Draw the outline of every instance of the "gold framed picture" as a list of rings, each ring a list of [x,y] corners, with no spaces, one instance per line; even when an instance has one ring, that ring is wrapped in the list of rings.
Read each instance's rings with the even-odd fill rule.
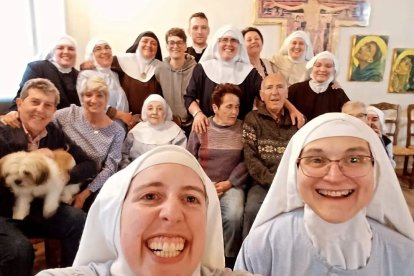
[[[414,70],[413,66],[414,62],[414,49],[400,48],[395,48],[393,51],[393,55],[391,68],[388,88],[388,92],[393,93],[403,93],[414,92]]]
[[[351,81],[374,81],[378,82],[383,80],[383,78],[388,47],[388,36],[380,35],[354,35],[352,39],[352,44],[348,79]]]

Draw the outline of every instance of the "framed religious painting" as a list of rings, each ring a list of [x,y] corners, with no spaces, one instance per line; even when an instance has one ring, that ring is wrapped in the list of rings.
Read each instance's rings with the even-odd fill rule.
[[[254,24],[281,24],[283,39],[293,31],[302,30],[308,33],[313,44],[315,54],[322,51],[328,50],[334,53],[336,49],[338,30],[340,26],[368,26],[371,7],[369,0],[255,0],[255,5]]]
[[[354,35],[352,39],[352,43],[348,79],[351,81],[362,81],[360,82],[371,81],[378,82],[383,80],[383,78],[388,47],[388,36],[378,35]]]
[[[393,50],[393,56],[391,68],[388,88],[388,92],[395,93],[408,93],[406,92],[414,93],[414,70],[413,66],[414,62],[414,49],[401,48],[397,48]]]

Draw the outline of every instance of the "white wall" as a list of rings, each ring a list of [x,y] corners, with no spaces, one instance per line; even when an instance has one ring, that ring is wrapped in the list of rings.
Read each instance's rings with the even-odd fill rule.
[[[90,37],[99,35],[107,38],[113,47],[115,53],[124,52],[133,42],[139,33],[150,30],[156,33],[162,43],[163,55],[166,56],[164,37],[165,32],[172,27],[188,28],[188,18],[193,12],[204,11],[209,19],[211,34],[222,25],[230,23],[240,28],[252,25],[253,20],[254,0],[124,0],[66,0],[68,33],[75,37],[79,44],[79,61],[83,60],[83,49]],[[393,48],[414,48],[414,33],[411,15],[414,10],[414,1],[410,0],[372,0],[371,16],[368,27],[341,27],[338,37],[338,45],[336,53],[341,67],[338,80],[346,92],[350,99],[371,103],[386,101],[401,104],[403,118],[406,113],[406,105],[414,102],[414,94],[393,94],[387,93],[387,88]],[[383,82],[351,82],[347,81],[350,53],[351,41],[353,34],[376,34],[389,36],[389,50],[387,56]],[[265,43],[262,57],[270,57],[279,49],[281,41],[281,30],[279,25],[259,25],[258,28],[263,32]],[[400,134],[401,144],[406,134],[403,128]]]

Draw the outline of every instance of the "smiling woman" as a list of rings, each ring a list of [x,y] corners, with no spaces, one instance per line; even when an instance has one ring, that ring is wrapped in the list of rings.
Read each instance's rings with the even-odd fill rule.
[[[223,241],[219,201],[214,187],[194,157],[184,149],[177,146],[168,145],[159,147],[144,154],[124,170],[110,178],[94,204],[88,216],[78,252],[72,268],[50,270],[42,272],[38,275],[101,275],[120,275],[124,276],[141,275],[223,275],[252,275],[244,272],[233,272],[224,268]]]
[[[329,113],[317,117],[302,128],[293,136],[286,149],[272,184],[248,236],[245,240],[234,267],[265,275],[347,275],[354,272],[361,275],[411,275],[414,268],[414,264],[411,259],[414,252],[414,224],[404,198],[397,178],[379,139],[366,123],[359,119],[343,113]],[[299,267],[295,261],[299,259],[302,261]]]

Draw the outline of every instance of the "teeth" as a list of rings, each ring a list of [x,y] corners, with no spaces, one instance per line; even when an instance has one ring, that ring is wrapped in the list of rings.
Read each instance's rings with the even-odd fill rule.
[[[325,196],[336,197],[341,197],[350,195],[353,191],[354,190],[343,190],[339,191],[325,190],[317,190],[318,193]]]
[[[185,240],[183,238],[179,237],[175,237],[171,238],[162,236],[150,239],[147,243],[149,247],[153,252],[156,255],[160,257],[169,258],[174,257],[180,254],[184,247]]]

